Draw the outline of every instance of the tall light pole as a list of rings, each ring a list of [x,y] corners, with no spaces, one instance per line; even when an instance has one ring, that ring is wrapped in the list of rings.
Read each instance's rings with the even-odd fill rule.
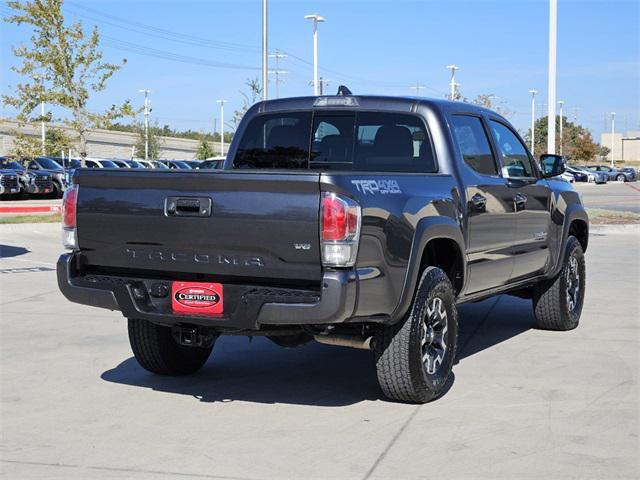
[[[450,100],[455,100],[456,94],[456,89],[458,85],[455,81],[455,73],[460,67],[454,64],[452,64],[444,67],[451,70],[451,79],[449,84],[450,86]]]
[[[615,131],[615,117],[616,113],[615,112],[611,112],[611,167],[614,168],[614,155],[615,141],[614,137]]]
[[[318,76],[318,51],[317,28],[317,24],[325,21],[325,18],[317,14],[311,14],[304,17],[305,19],[309,19],[313,21],[313,63],[314,77],[313,82],[314,96],[318,96],[319,83]]]
[[[531,151],[532,155],[535,155],[534,148],[535,150],[535,96],[538,92],[534,88],[528,91],[532,95],[531,106]]]
[[[548,112],[547,153],[555,154],[556,124],[556,75],[557,53],[557,0],[549,0],[549,54],[548,77]]]
[[[560,138],[559,153],[561,155],[563,155],[563,106],[565,102],[561,100],[557,102],[560,106],[560,115],[559,134]]]
[[[44,101],[40,101],[41,113],[41,147],[42,155],[45,156],[46,154],[45,140],[46,136],[45,127],[45,105]]]
[[[149,136],[148,129],[149,127],[150,101],[148,97],[151,92],[151,90],[146,89],[142,89],[138,91],[144,94],[144,125],[145,147],[145,160],[148,160],[149,154]]]
[[[221,156],[224,156],[224,103],[226,103],[226,100],[216,100],[216,102],[220,104],[220,143]]]
[[[262,0],[262,99],[263,101],[268,99],[268,46],[267,23],[267,0]]]

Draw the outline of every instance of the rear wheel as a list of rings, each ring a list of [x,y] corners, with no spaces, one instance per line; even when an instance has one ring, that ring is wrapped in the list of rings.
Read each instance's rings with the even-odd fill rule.
[[[616,180],[619,182],[624,182],[626,181],[626,177],[624,175],[620,174],[618,176],[617,174]]]
[[[582,247],[576,237],[568,236],[566,250],[562,270],[555,279],[541,282],[535,287],[533,302],[537,328],[549,330],[571,330],[578,326],[584,300],[586,281],[586,266]]]
[[[438,398],[442,393],[451,372],[456,350],[458,330],[457,312],[453,288],[446,274],[440,268],[428,267],[423,272],[407,317],[395,325],[382,327],[377,337],[375,347],[378,382],[384,394],[391,399],[410,402],[425,403]]]
[[[196,372],[204,365],[209,357],[213,347],[203,347],[183,346],[178,344],[173,337],[171,328],[154,324],[148,321],[139,319],[128,319],[128,329],[130,344],[136,359],[143,368],[153,373],[172,376],[184,375]]]

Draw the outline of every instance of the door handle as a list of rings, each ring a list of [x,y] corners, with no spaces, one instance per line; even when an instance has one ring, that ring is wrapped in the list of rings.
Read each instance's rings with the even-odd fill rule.
[[[478,193],[476,193],[471,199],[471,201],[473,205],[476,209],[481,211],[485,210],[487,201],[486,197]]]
[[[518,193],[513,197],[513,201],[517,211],[519,209],[522,209],[526,206],[527,198],[524,194]]]

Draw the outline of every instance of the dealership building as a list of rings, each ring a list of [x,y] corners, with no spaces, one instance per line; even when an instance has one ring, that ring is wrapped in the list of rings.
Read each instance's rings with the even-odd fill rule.
[[[87,135],[87,156],[98,158],[117,158],[128,159],[132,157],[133,149],[140,137],[134,133],[100,129],[90,129]],[[177,159],[190,160],[195,158],[195,154],[199,144],[198,140],[170,137],[158,137],[160,145],[159,159]],[[7,156],[12,150],[15,131],[41,139],[41,128],[39,124],[21,124],[12,120],[0,120],[0,156]],[[60,128],[72,139],[76,136],[73,131],[63,126],[55,125]],[[77,156],[77,152],[72,152],[72,156]]]
[[[601,133],[600,144],[613,150],[614,161],[633,161],[637,162],[640,161],[640,130],[636,130],[634,131],[630,131],[618,133],[614,133],[612,143],[612,133]],[[611,161],[611,153],[604,160]]]

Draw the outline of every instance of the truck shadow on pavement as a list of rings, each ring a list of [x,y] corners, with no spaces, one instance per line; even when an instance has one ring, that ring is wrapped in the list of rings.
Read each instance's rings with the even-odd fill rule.
[[[0,258],[8,258],[15,257],[26,254],[31,251],[23,247],[15,246],[0,244]]]
[[[207,364],[198,373],[184,377],[162,377],[151,374],[141,368],[133,357],[100,375],[104,381],[153,389],[159,391],[191,396],[203,402],[223,402],[242,401],[272,404],[280,403],[321,406],[347,406],[366,400],[384,400],[377,384],[374,356],[371,352],[346,348],[323,345],[312,342],[295,349],[284,349],[263,338],[255,337],[251,343],[246,337],[225,336],[219,339]],[[534,323],[530,301],[501,296],[478,303],[460,306],[460,331],[456,364],[481,351],[507,340],[532,328]]]

